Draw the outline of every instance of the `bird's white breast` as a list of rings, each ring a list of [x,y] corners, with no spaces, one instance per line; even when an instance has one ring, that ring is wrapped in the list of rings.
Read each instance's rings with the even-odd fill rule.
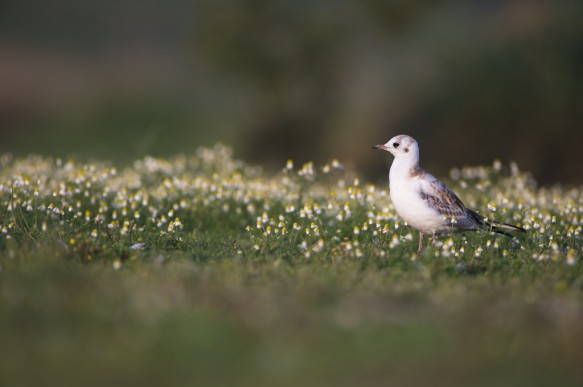
[[[418,177],[411,177],[407,174],[402,174],[391,169],[390,178],[390,196],[396,211],[408,224],[424,233],[434,233],[444,231],[445,227],[443,217],[424,200],[420,196],[421,184]]]

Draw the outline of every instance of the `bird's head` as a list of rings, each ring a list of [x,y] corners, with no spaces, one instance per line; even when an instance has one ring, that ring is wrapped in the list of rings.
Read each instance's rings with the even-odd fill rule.
[[[407,157],[418,158],[419,150],[416,140],[411,137],[407,135],[399,135],[390,139],[387,143],[373,146],[374,149],[378,149],[390,152],[396,157]]]

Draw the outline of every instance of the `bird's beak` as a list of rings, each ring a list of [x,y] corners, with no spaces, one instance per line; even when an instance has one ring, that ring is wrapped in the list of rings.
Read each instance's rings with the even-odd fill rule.
[[[386,146],[385,144],[378,144],[380,145],[376,145],[371,148],[376,149],[387,151],[389,151],[389,150]]]

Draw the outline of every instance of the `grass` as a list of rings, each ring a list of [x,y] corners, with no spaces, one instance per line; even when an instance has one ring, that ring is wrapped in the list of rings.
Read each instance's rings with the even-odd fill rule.
[[[295,169],[291,162],[276,176],[266,176],[260,169],[232,159],[229,148],[218,146],[171,159],[142,159],[122,171],[102,161],[89,164],[32,156],[25,159],[1,158],[0,213],[0,386],[137,384],[141,385],[310,386],[388,385],[579,386],[583,378],[583,270],[582,259],[583,188],[540,188],[515,166],[468,167],[452,171],[449,183],[468,205],[499,220],[521,225],[528,233],[513,239],[484,232],[444,236],[417,257],[416,235],[393,211],[386,186],[367,183],[335,161],[323,166],[305,165]]]

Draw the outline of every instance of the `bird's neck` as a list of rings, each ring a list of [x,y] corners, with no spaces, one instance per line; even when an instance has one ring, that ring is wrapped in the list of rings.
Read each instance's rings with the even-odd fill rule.
[[[396,178],[409,177],[414,171],[419,170],[419,162],[418,158],[412,157],[396,157],[393,162],[391,166],[389,176],[391,179]]]

